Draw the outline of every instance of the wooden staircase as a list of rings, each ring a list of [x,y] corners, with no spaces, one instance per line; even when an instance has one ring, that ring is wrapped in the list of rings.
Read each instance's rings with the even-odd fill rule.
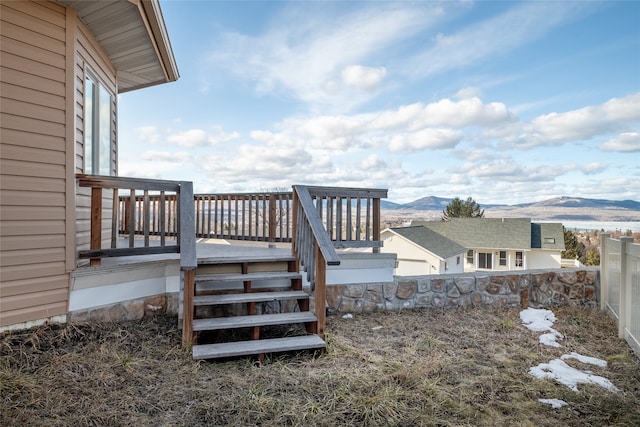
[[[262,362],[264,354],[305,350],[324,351],[325,342],[318,332],[318,319],[310,310],[309,294],[302,289],[302,281],[296,257],[278,254],[272,256],[246,257],[241,260],[230,258],[207,258],[198,260],[198,267],[192,274],[193,287],[189,285],[190,275],[185,273],[183,340],[191,338],[193,359],[215,359],[242,356],[257,355]]]

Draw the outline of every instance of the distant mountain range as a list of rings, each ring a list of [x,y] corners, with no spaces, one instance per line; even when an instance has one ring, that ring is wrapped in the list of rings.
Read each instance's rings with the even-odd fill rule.
[[[480,204],[481,208],[485,210],[485,217],[529,217],[539,219],[564,219],[614,221],[640,221],[640,202],[632,200],[607,200],[562,196],[542,201],[512,205],[502,205],[498,204],[486,205]],[[433,211],[442,212],[452,199],[433,196],[428,196],[409,203],[401,204],[390,202],[385,200],[381,201],[381,208],[391,214],[392,211],[412,211],[416,212],[431,211],[431,216],[440,216]]]
[[[640,210],[640,202],[631,200],[615,201],[617,200],[594,199],[562,196],[549,199],[543,201],[511,205],[491,204],[493,205],[481,205],[481,209],[506,208],[540,208],[549,207],[572,208],[611,209],[619,209]],[[399,204],[391,202],[385,200],[381,201],[381,208],[389,210],[443,210],[450,203],[452,199],[433,196],[427,196],[405,204]]]

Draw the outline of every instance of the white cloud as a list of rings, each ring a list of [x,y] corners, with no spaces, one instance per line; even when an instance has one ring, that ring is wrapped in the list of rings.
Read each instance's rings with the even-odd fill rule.
[[[142,126],[135,129],[135,133],[137,140],[141,142],[141,143],[145,143],[154,144],[158,142],[160,138],[160,134],[158,128],[155,126]]]
[[[390,151],[397,152],[410,152],[428,149],[440,149],[453,148],[459,143],[462,138],[462,132],[449,129],[424,129],[414,133],[398,135],[392,137],[389,146]]]
[[[602,172],[608,168],[608,165],[598,162],[589,162],[591,163],[587,163],[580,166],[580,170],[584,173],[589,175],[594,174],[596,174]]]
[[[351,65],[344,68],[341,73],[342,81],[345,85],[357,88],[358,89],[371,92],[377,89],[386,74],[386,69],[383,67],[378,67],[374,68],[370,67],[366,67],[359,65]]]
[[[143,152],[139,155],[140,160],[151,161],[156,161],[174,163],[186,163],[192,161],[193,157],[188,153],[184,152],[160,151],[151,150]]]
[[[408,72],[416,76],[424,77],[442,73],[453,69],[465,67],[496,55],[502,55],[523,45],[531,42],[543,36],[552,29],[581,14],[584,5],[573,2],[548,3],[544,2],[526,2],[508,10],[503,14],[470,26],[465,26],[464,29],[450,35],[438,33],[433,40],[433,46],[413,58],[406,66]]]
[[[640,132],[627,132],[621,134],[616,137],[609,140],[602,144],[600,147],[603,151],[630,152],[636,152],[640,151]]]
[[[239,138],[240,134],[236,132],[228,133],[224,132],[221,127],[217,126],[208,131],[201,129],[191,129],[186,131],[174,133],[167,136],[167,141],[178,144],[178,145],[191,148],[198,147],[215,145],[224,142],[230,141]]]
[[[568,142],[588,140],[601,135],[606,135],[621,129],[640,125],[640,92],[620,98],[613,98],[601,104],[582,108],[561,113],[554,112],[538,116],[528,123],[512,123],[485,130],[485,137],[499,139],[503,146],[514,145],[521,148],[530,148]],[[637,136],[632,132],[628,132],[632,135],[621,134],[622,140],[611,140],[601,146],[602,149],[609,151],[635,151]],[[614,146],[619,150],[611,150]]]
[[[443,14],[441,7],[423,4],[419,7],[401,3],[380,3],[358,7],[352,12],[345,14],[334,13],[332,7],[307,2],[302,6],[294,4],[272,22],[271,26],[258,37],[235,33],[227,33],[209,55],[209,61],[212,66],[226,67],[237,76],[255,82],[258,93],[284,93],[315,106],[327,106],[333,110],[347,111],[370,98],[388,71],[384,68],[371,68],[352,65],[367,62],[369,58],[378,53],[387,54],[390,47],[411,37],[429,26]],[[357,95],[347,89],[355,87],[359,89]]]

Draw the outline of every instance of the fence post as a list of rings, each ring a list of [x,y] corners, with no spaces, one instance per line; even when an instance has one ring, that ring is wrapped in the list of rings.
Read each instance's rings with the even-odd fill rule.
[[[600,306],[601,310],[605,310],[608,296],[609,278],[607,273],[608,265],[607,241],[610,237],[610,233],[601,233],[600,236],[600,281]]]
[[[633,237],[620,237],[620,293],[618,334],[621,339],[625,339],[625,328],[630,322],[631,312],[630,302],[631,304],[631,292],[630,279],[627,266],[628,264],[627,249],[627,245],[633,243]]]

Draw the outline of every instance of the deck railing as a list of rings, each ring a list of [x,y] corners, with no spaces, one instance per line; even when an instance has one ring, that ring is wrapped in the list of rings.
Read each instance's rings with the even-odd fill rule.
[[[195,194],[194,199],[196,237],[232,240],[275,242],[291,242],[293,225],[292,192],[261,193]],[[371,247],[378,252],[380,228],[380,197],[386,197],[386,190],[364,190],[344,188],[307,187],[319,212],[325,228],[336,248]],[[134,199],[127,195],[119,195],[119,234],[128,235],[175,236],[177,227],[176,196],[151,194],[149,195],[136,195]],[[160,216],[160,205],[166,206],[165,215]],[[142,216],[146,208],[150,213],[149,217]]]
[[[376,252],[380,246],[380,197],[386,197],[387,190],[356,189],[300,186],[293,186],[293,233],[292,252],[306,271],[308,280],[314,293],[315,305],[315,314],[317,318],[317,334],[324,338],[326,322],[326,278],[327,266],[341,264],[335,248],[360,247],[372,247]],[[366,215],[363,225],[360,211],[364,200]],[[355,208],[356,214],[352,214]]]
[[[191,182],[155,180],[78,174],[77,178],[79,186],[91,188],[91,207],[90,250],[79,250],[79,258],[90,259],[90,265],[99,265],[101,258],[169,253],[180,253],[181,269],[186,270],[195,269],[197,264],[195,248],[193,191]],[[112,196],[111,217],[111,237],[109,247],[103,247],[102,233],[104,212],[102,201]],[[118,247],[118,236],[121,231],[129,234],[128,247]],[[134,230],[144,237],[136,240],[135,233],[128,232]],[[128,192],[128,196],[123,196],[121,192]],[[154,235],[159,238],[151,240]]]
[[[632,237],[623,237],[619,240],[612,239],[610,234],[603,233],[601,237],[601,308],[609,313],[618,323],[619,337],[625,339],[640,358],[640,244],[635,244]]]

